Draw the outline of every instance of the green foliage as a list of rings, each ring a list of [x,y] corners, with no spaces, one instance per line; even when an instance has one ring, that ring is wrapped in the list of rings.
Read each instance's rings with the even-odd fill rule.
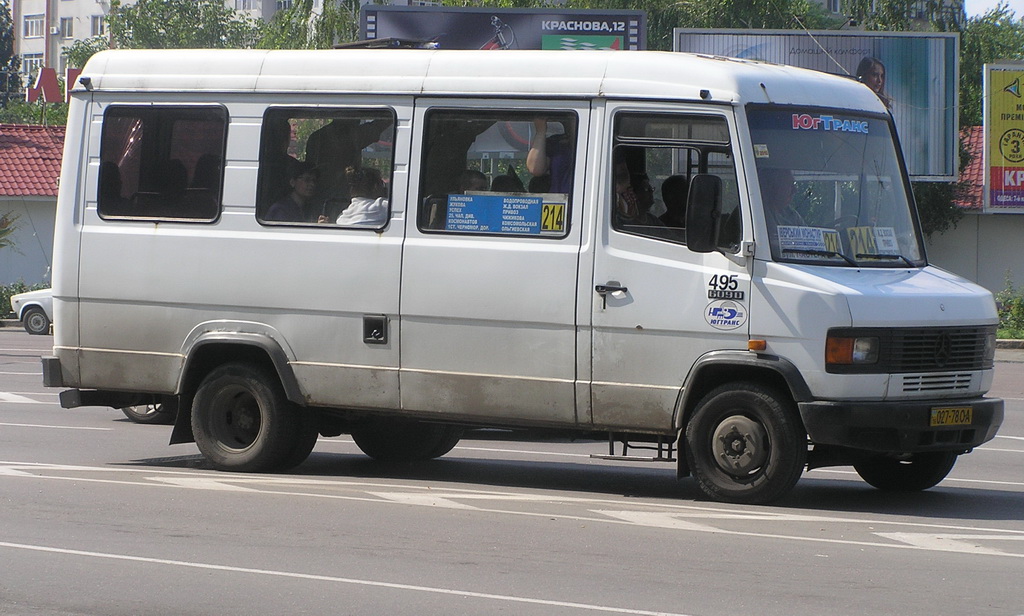
[[[1005,285],[1003,290],[996,294],[996,302],[999,319],[999,327],[997,333],[997,338],[1012,339],[1019,339],[1024,338],[1024,297],[1018,289],[1013,285],[1011,272],[1007,270],[1005,277]]]
[[[90,38],[76,41],[71,45],[63,48],[63,54],[66,58],[68,67],[80,68],[84,67],[87,61],[95,54],[101,51],[109,48],[110,44],[106,36],[95,36]]]
[[[296,0],[290,8],[276,13],[268,24],[263,29],[257,47],[265,49],[327,49],[338,43],[357,41],[359,34],[359,0],[342,0],[338,2],[325,3],[320,15],[313,14],[313,0]]]
[[[0,123],[21,124],[28,124],[54,126],[65,125],[67,121],[68,105],[64,103],[45,103],[38,101],[32,104],[21,99],[10,101],[5,108],[0,108]]]
[[[1024,15],[1017,17],[1013,10],[1009,9],[1005,2],[1001,2],[997,7],[978,17],[972,18],[967,21],[961,33],[960,100],[961,104],[960,123],[963,127],[981,125],[983,121],[983,68],[985,63],[991,63],[1000,60],[1024,60]]]
[[[963,216],[963,211],[953,203],[967,190],[967,186],[958,182],[913,182],[912,187],[920,218],[923,232],[929,238],[936,233],[941,234],[956,227]]]
[[[160,49],[169,48],[243,48],[252,47],[257,38],[260,28],[256,21],[239,15],[221,0],[140,0],[132,5],[125,5],[119,0],[111,0],[111,7],[107,19],[112,40],[116,47]]]
[[[7,0],[0,0],[0,106],[6,106],[12,94],[21,88],[20,65],[20,57],[14,53],[14,25]]]
[[[17,228],[16,223],[18,216],[11,212],[9,212],[0,217],[0,249],[14,246],[10,238],[10,237]]]

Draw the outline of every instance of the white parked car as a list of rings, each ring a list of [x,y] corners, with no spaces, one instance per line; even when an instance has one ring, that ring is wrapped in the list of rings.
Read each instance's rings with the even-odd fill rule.
[[[13,295],[10,300],[13,312],[22,323],[27,333],[35,335],[44,335],[50,333],[53,311],[52,289],[42,289]]]

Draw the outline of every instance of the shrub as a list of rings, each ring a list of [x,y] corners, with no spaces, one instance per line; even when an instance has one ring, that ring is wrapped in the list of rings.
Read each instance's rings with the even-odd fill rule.
[[[1015,339],[1024,338],[1024,297],[1018,289],[1016,289],[1012,281],[1009,270],[1006,275],[1004,289],[995,295],[999,319],[998,338],[1006,338]]]
[[[29,285],[20,280],[9,285],[0,285],[0,317],[7,318],[14,318],[11,308],[10,301],[11,296],[16,294],[34,290],[47,288],[49,286],[44,284]]]

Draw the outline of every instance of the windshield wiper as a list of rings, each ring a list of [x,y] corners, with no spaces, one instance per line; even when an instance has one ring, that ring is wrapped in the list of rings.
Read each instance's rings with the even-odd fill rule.
[[[855,255],[859,259],[863,258],[878,259],[900,259],[910,267],[915,267],[914,263],[901,254],[883,253],[859,253]]]
[[[860,265],[857,262],[838,251],[805,249],[784,249],[783,253],[794,253],[818,256],[834,257],[838,257],[846,261],[850,265],[857,267]]]

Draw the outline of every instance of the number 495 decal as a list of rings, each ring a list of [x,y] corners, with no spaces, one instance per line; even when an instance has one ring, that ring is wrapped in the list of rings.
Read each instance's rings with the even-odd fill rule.
[[[742,301],[744,298],[744,291],[740,290],[738,276],[735,274],[718,274],[712,276],[708,283],[708,299],[725,299]]]

